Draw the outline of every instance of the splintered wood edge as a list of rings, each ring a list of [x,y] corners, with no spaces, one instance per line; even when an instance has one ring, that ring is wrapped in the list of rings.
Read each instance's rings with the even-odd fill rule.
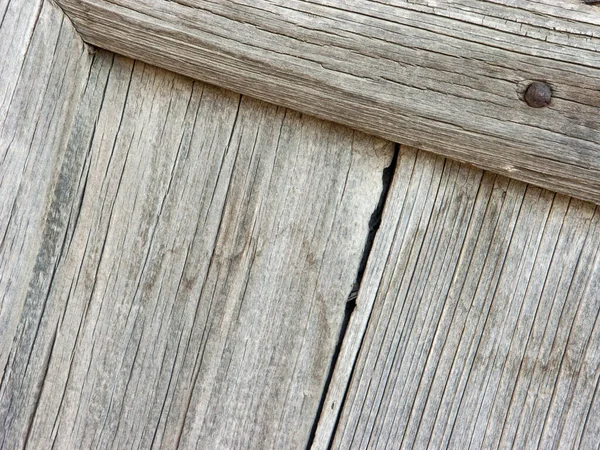
[[[204,0],[57,0],[87,43],[141,60],[210,83],[395,141],[438,153],[475,166],[600,204],[600,123],[597,119],[600,101],[600,14],[597,9],[578,0],[546,0],[535,2],[507,0],[466,0],[386,4],[360,0],[351,0],[341,5],[332,0],[276,2],[211,2]],[[523,97],[527,88],[533,81],[544,81],[553,91],[549,107],[530,108]]]

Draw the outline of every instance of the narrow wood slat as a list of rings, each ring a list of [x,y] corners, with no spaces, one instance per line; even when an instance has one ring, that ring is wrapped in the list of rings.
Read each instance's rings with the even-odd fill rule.
[[[600,103],[600,16],[597,7],[575,0],[425,0],[421,1],[317,0],[263,1],[249,0],[58,0],[86,42],[239,92],[356,128],[388,139],[452,157],[501,174],[600,203],[600,123],[597,119]],[[548,108],[533,109],[524,102],[524,91],[534,81],[545,81],[554,92]]]
[[[50,210],[51,196],[67,200],[71,189],[67,181],[59,177],[59,166],[69,154],[66,145],[78,98],[84,89],[91,58],[85,46],[61,10],[42,0],[21,1],[5,0],[0,2],[0,266],[0,380],[4,377],[12,344],[24,305],[31,310],[29,319],[33,325],[40,318],[33,312],[45,296],[60,249],[64,233],[63,224],[70,212]],[[0,446],[7,435],[0,431]],[[31,400],[35,400],[35,393],[31,392]]]
[[[315,419],[369,230],[369,219],[382,191],[382,171],[391,162],[394,144],[217,88],[103,51],[91,56],[58,10],[49,3],[37,3],[42,12],[23,25],[31,35],[19,61],[14,49],[0,81],[3,95],[1,217],[2,247],[0,297],[2,304],[0,400],[0,448],[233,448],[296,448],[306,446]],[[1,30],[15,17],[26,17],[36,10],[19,1],[10,3]],[[15,42],[27,33],[18,31]]]
[[[408,148],[403,148],[380,228],[357,300],[359,314],[351,320],[324,409],[313,448],[362,448],[596,448],[598,443],[600,358],[598,348],[600,337],[600,212],[592,205]]]

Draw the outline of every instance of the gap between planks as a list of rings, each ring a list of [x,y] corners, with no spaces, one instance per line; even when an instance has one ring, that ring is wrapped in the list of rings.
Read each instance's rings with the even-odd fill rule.
[[[375,243],[357,301],[357,314],[352,317],[339,357],[312,448],[535,448],[597,448],[600,418],[600,398],[597,394],[600,372],[600,214],[596,206],[408,148],[403,148]]]

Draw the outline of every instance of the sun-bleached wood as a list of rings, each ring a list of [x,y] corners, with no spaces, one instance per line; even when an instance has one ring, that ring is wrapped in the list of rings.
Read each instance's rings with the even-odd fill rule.
[[[258,1],[240,0],[57,0],[89,43],[252,96],[350,126],[398,142],[429,150],[508,176],[600,203],[600,123],[597,119],[600,106],[600,13],[597,7],[578,0],[421,0],[417,1],[321,0]],[[539,109],[528,107],[522,95],[532,81],[546,81],[554,90],[551,106]]]
[[[325,398],[320,405],[347,311],[347,304],[382,187],[382,170],[391,162],[392,144],[104,52],[92,54],[59,9],[47,1],[0,0],[0,54],[7,55],[0,68],[0,448],[304,448],[318,419],[313,448],[442,447],[597,447],[600,417],[597,389],[600,372],[600,215],[595,206],[422,152],[402,149],[384,216]]]
[[[68,158],[66,142],[78,98],[84,88],[91,58],[85,46],[61,10],[42,0],[21,1],[7,0],[0,2],[0,260],[0,381],[3,376],[13,341],[16,330],[25,303],[32,314],[29,319],[33,327],[39,318],[34,315],[35,303],[43,299],[59,252],[63,233],[62,226],[66,211],[57,211],[50,207],[52,196],[62,197],[68,195],[69,187],[60,177],[59,168],[64,158]],[[4,435],[0,430],[0,445]]]
[[[600,417],[600,398],[597,393],[600,373],[600,211],[593,205],[408,148],[403,147],[382,220],[357,301],[359,314],[351,319],[313,448],[347,449],[352,448],[567,448],[597,448]]]
[[[382,172],[392,159],[394,144],[344,128],[105,52],[90,55],[60,12],[50,3],[9,2],[1,35],[18,25],[27,30],[15,33],[16,48],[0,79],[3,96],[2,152],[2,285],[2,373],[0,377],[0,449],[153,448],[301,448],[308,443],[346,312],[346,300],[353,287],[369,231],[369,220],[382,192]]]

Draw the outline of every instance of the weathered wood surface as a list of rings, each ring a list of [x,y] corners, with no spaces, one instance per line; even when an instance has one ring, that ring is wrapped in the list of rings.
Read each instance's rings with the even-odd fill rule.
[[[600,16],[597,7],[575,0],[452,0],[388,1],[348,0],[234,1],[220,0],[58,0],[86,41],[104,48],[240,92],[426,150],[430,150],[508,176],[600,203],[600,122],[597,118],[600,104]],[[522,101],[525,88],[534,80],[549,82],[554,92],[550,107],[535,110]]]
[[[390,164],[394,148],[391,143],[219,89],[103,51],[92,57],[57,8],[48,3],[12,1],[6,7],[0,35],[14,34],[14,38],[0,40],[12,56],[2,70],[2,211],[1,308],[0,448],[294,448],[306,446],[312,430],[369,231],[369,220],[380,199],[383,169]]]
[[[0,51],[9,55],[0,70],[0,448],[305,448],[318,422],[312,448],[453,447],[598,448],[600,401],[596,392],[600,375],[600,211],[590,204],[405,147],[401,152],[379,230],[345,335],[348,304],[382,188],[382,171],[392,160],[393,144],[105,52],[90,53],[61,12],[49,2],[12,0],[1,2]]]
[[[351,319],[313,448],[326,448],[332,440],[332,449],[364,448],[598,448],[600,432],[600,399],[598,392],[600,365],[600,213],[595,206],[407,148],[403,148],[382,220],[358,298],[357,315]]]
[[[67,181],[59,178],[59,167],[69,155],[66,146],[70,125],[74,117],[77,99],[85,86],[86,75],[91,59],[82,41],[59,9],[42,0],[0,2],[0,262],[0,381],[4,372],[23,306],[29,311],[28,326],[35,327],[39,320],[39,303],[47,291],[64,234],[63,223],[69,212],[51,208],[51,197],[68,198],[69,192]],[[19,335],[15,339],[29,339],[33,337]]]

